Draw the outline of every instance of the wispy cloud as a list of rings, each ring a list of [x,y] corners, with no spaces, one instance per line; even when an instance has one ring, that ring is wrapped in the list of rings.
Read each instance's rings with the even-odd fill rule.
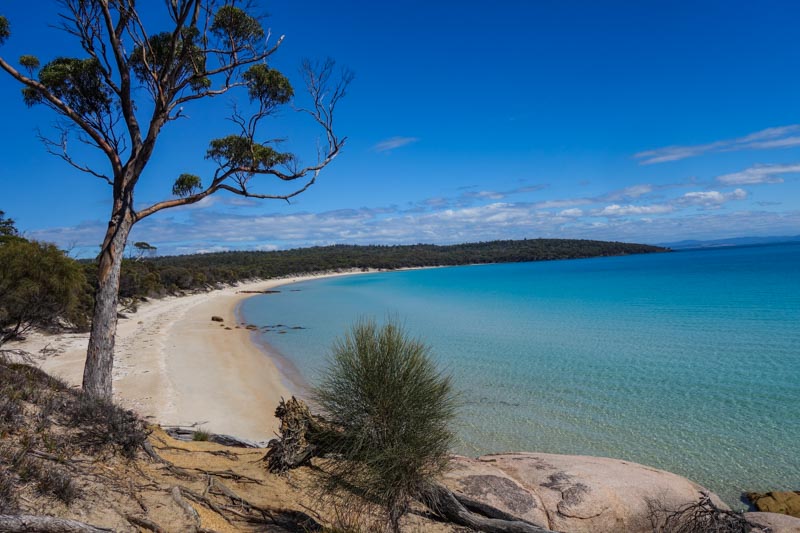
[[[705,144],[684,146],[675,145],[644,151],[634,154],[634,158],[644,165],[680,160],[709,153],[759,149],[765,149],[800,146],[800,124],[783,126],[764,129],[742,137],[717,141]]]
[[[783,174],[800,173],[800,164],[789,164],[785,165],[775,164],[758,164],[739,172],[722,175],[716,178],[717,182],[724,185],[739,185],[758,184],[781,183],[785,180],[778,175]]]
[[[397,137],[392,137],[379,142],[373,146],[373,150],[377,152],[388,152],[419,141],[419,138],[415,137],[409,137],[395,136]]]
[[[617,217],[621,216],[642,215],[650,215],[671,213],[675,210],[674,206],[668,204],[636,205],[624,205],[612,204],[592,213],[596,216]]]
[[[747,198],[748,194],[745,190],[738,188],[733,191],[728,192],[712,191],[707,191],[689,192],[678,198],[674,202],[680,205],[688,205],[708,207],[718,207],[730,201],[743,200]]]

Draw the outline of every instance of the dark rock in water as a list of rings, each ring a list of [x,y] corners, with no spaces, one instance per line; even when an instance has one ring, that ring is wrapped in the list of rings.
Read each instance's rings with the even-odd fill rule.
[[[761,493],[750,492],[745,495],[755,506],[760,512],[778,513],[800,518],[800,491],[771,491],[773,492]]]
[[[232,328],[230,327],[225,327],[225,330],[232,330]]]
[[[299,326],[294,326],[289,329],[296,330],[303,330],[307,328],[300,326]]]
[[[276,290],[261,290],[263,291],[255,290],[240,290],[242,291],[237,291],[238,293],[249,294],[272,294],[279,293],[282,291]]]
[[[217,322],[224,322],[224,320],[222,317],[218,316],[212,316],[211,319],[212,321]]]
[[[250,330],[254,330],[258,329],[257,325],[249,324],[244,328]]]

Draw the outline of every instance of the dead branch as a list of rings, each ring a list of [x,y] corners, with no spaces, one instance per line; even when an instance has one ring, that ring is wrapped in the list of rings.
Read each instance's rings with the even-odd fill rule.
[[[746,533],[756,526],[745,519],[741,513],[719,508],[712,500],[709,493],[703,491],[699,500],[682,506],[677,509],[666,509],[661,503],[654,500],[647,500],[650,521],[654,532],[661,533],[702,533],[710,531],[721,533]]]

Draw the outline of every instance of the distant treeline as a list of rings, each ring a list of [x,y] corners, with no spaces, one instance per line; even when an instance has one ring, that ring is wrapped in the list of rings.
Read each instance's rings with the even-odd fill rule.
[[[250,252],[240,251],[126,260],[123,265],[119,295],[124,298],[136,298],[209,288],[255,278],[265,279],[300,274],[353,269],[394,269],[412,267],[447,266],[486,263],[521,262],[625,255],[669,251],[665,248],[638,244],[585,240],[547,239],[526,239],[473,243],[441,246],[426,244],[387,246],[369,246],[339,245],[268,252]],[[94,276],[94,263],[83,262],[90,283]]]

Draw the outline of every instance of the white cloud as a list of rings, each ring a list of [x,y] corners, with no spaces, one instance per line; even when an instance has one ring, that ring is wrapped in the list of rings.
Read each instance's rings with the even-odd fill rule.
[[[420,139],[416,137],[408,137],[396,136],[379,142],[373,146],[373,150],[379,152],[388,152],[401,147],[417,142]]]
[[[722,175],[717,177],[716,181],[724,185],[768,184],[771,183],[781,183],[785,180],[777,176],[781,174],[800,173],[800,164],[790,164],[786,165],[774,164],[758,164],[739,172]]]
[[[620,189],[622,190],[613,191],[602,197],[604,201],[616,201],[626,199],[631,199],[638,198],[653,191],[654,187],[649,184],[639,184]]]
[[[678,198],[675,203],[686,205],[695,205],[709,207],[714,207],[719,206],[730,201],[739,200],[744,200],[747,196],[747,192],[740,187],[731,192],[725,193],[717,191],[707,191],[689,192]]]
[[[664,204],[642,205],[644,206],[611,204],[605,207],[601,210],[597,210],[592,213],[596,216],[604,216],[611,217],[637,215],[642,215],[665,214],[673,212],[674,208],[672,205]]]
[[[583,216],[583,210],[576,208],[572,208],[570,209],[566,209],[559,212],[557,216],[566,217],[579,217]]]
[[[705,144],[684,146],[675,145],[644,151],[634,154],[634,158],[639,160],[643,165],[680,160],[709,153],[759,149],[766,149],[796,146],[800,146],[800,136],[794,135],[800,131],[800,124],[769,128],[752,133],[742,137],[717,141]]]
[[[576,199],[568,199],[554,200],[539,202],[534,204],[534,207],[541,209],[564,208],[594,203],[593,199],[583,198],[578,198]]]

